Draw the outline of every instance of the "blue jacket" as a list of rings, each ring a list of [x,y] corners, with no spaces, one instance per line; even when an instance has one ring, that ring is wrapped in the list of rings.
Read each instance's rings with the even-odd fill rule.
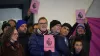
[[[46,52],[44,52],[44,37],[43,39],[44,36],[40,34],[35,34],[37,33],[34,34],[30,37],[28,45],[29,47],[30,56],[45,56],[45,53],[47,53],[48,53],[48,55],[49,56],[59,56],[59,54],[56,50],[54,53],[50,52],[48,52],[50,53]],[[46,56],[47,56],[47,55],[46,55]]]

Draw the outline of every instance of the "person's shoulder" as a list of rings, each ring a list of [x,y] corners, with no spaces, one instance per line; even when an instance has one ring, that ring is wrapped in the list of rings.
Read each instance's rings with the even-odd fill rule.
[[[35,33],[33,33],[30,37],[29,39],[35,39],[39,37],[39,34]]]
[[[30,39],[36,37],[36,34],[34,32],[30,37]]]
[[[63,40],[63,37],[59,35],[58,36],[57,34],[55,39],[59,41]]]

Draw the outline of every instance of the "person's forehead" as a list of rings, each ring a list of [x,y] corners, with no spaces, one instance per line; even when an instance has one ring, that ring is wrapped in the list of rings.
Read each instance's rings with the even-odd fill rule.
[[[74,43],[76,44],[82,44],[82,42],[78,41],[76,42]]]
[[[34,25],[34,28],[38,28],[38,25]]]
[[[17,33],[17,31],[18,30],[14,29],[14,32]]]
[[[46,19],[42,19],[38,22],[47,22],[47,20]]]
[[[26,24],[22,24],[21,26],[28,25]]]
[[[81,26],[77,27],[80,28],[84,28]]]
[[[9,23],[14,22],[15,23],[13,20],[10,20]]]
[[[66,26],[61,27],[63,28],[70,29]]]
[[[61,24],[57,24],[54,26],[61,26]]]

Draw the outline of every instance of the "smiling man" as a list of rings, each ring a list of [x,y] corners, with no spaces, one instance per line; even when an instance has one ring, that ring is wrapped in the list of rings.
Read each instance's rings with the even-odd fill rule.
[[[48,51],[44,50],[44,35],[48,35],[49,33],[48,29],[47,31],[48,22],[46,18],[45,17],[41,17],[38,21],[38,28],[36,32],[37,33],[35,33],[31,36],[29,40],[29,45],[28,43],[29,47],[30,56],[59,56],[57,52],[53,52],[53,53],[50,51]]]
[[[67,37],[69,33],[70,32],[72,27],[71,26],[69,23],[65,23],[61,26],[60,35],[59,34],[56,38],[56,47],[59,53],[63,56],[69,56],[69,50],[70,52],[69,47],[69,37]]]

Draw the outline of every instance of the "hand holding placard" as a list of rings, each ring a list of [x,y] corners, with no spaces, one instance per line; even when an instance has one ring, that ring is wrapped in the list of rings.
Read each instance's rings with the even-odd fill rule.
[[[85,19],[84,21],[85,17],[85,9],[79,9],[81,10],[76,10],[76,22],[79,23],[84,23]]]

